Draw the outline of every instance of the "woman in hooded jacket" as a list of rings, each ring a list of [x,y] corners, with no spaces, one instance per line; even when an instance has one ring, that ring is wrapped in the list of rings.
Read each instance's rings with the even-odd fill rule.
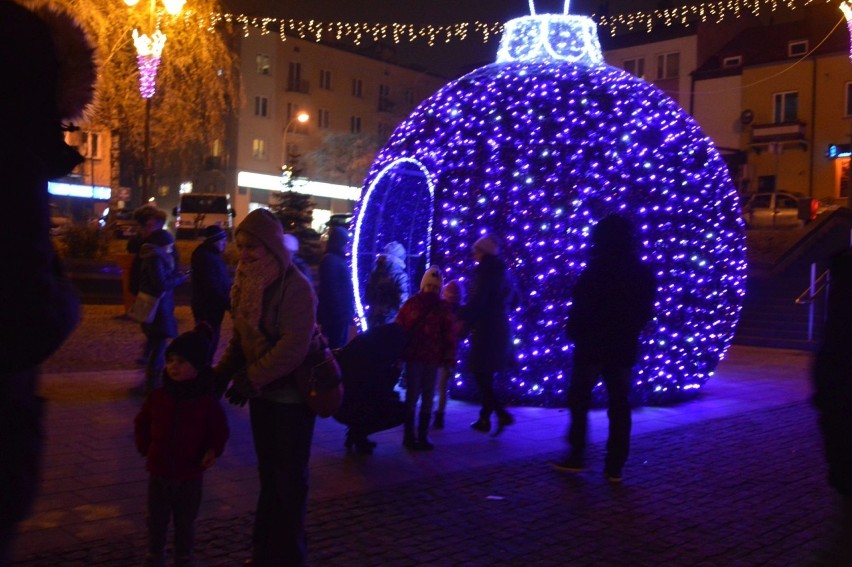
[[[252,538],[252,558],[245,564],[256,566],[299,566],[305,563],[306,549],[304,528],[308,488],[308,468],[315,418],[298,391],[292,375],[307,355],[315,327],[316,300],[311,285],[294,265],[284,244],[282,225],[274,215],[265,209],[257,209],[249,214],[236,230],[235,237],[239,258],[231,294],[233,336],[215,370],[221,389],[234,382],[227,394],[229,401],[239,405],[249,402],[251,423],[260,479],[260,486]]]

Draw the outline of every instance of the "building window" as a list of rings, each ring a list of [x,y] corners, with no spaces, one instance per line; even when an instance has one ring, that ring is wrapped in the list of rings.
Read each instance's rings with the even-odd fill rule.
[[[267,152],[266,147],[265,140],[260,138],[256,138],[252,140],[252,158],[260,160],[267,160]]]
[[[308,93],[308,81],[302,81],[301,74],[301,64],[296,62],[290,62],[288,65],[288,73],[287,90],[290,92]]]
[[[410,106],[414,105],[416,100],[414,91],[410,90],[406,90],[403,95],[404,97],[405,103]]]
[[[394,128],[389,124],[382,122],[378,122],[377,133],[380,140],[388,139]]]
[[[852,116],[852,82],[847,82],[845,86],[845,116]]]
[[[268,117],[268,98],[263,96],[255,96],[255,115],[261,117]]]
[[[797,40],[788,42],[788,57],[799,57],[803,56],[807,54],[809,49],[809,45],[807,40]]]
[[[789,92],[777,93],[773,94],[774,107],[773,111],[774,123],[778,124],[794,122],[798,121],[798,93],[794,91]]]
[[[729,68],[740,67],[742,64],[742,56],[737,56],[725,57],[722,62],[722,68]]]
[[[357,116],[352,116],[350,119],[350,133],[357,134],[361,132],[361,118]]]
[[[330,124],[329,113],[328,109],[319,108],[318,111],[317,121],[317,125],[319,129],[328,129]]]
[[[361,98],[362,94],[363,85],[361,79],[352,79],[352,96]]]
[[[332,75],[330,70],[322,69],[320,70],[319,85],[320,89],[328,90],[332,90]]]
[[[258,74],[263,75],[270,75],[270,56],[265,54],[258,54],[256,57],[256,69]]]
[[[79,153],[85,158],[90,159],[100,159],[100,136],[97,132],[80,131],[80,145],[78,148]]]
[[[672,53],[661,54],[657,56],[657,80],[679,78],[679,52],[674,52]]]
[[[623,64],[624,70],[633,75],[639,78],[644,78],[645,74],[645,58],[635,58],[633,59],[626,59]]]

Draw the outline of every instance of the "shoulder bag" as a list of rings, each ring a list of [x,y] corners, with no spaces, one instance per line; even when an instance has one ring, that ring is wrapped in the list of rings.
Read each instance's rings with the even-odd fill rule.
[[[154,296],[141,291],[137,294],[134,302],[128,311],[128,315],[131,319],[140,323],[150,324],[154,320],[161,297],[162,296]]]
[[[343,395],[342,373],[333,352],[329,347],[327,340],[316,327],[308,354],[305,360],[295,372],[295,379],[297,387],[305,402],[319,417],[326,418],[332,416],[341,407]]]

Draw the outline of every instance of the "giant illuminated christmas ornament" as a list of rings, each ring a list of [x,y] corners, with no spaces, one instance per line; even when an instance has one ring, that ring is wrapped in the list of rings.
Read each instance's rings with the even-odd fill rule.
[[[419,106],[395,131],[370,168],[356,213],[352,249],[352,263],[358,315],[364,320],[363,292],[377,253],[393,239],[406,245],[413,286],[427,263],[439,265],[446,278],[469,279],[475,265],[470,245],[487,231],[502,237],[505,258],[518,283],[525,301],[511,316],[518,365],[496,382],[504,397],[516,404],[553,406],[563,404],[570,375],[572,346],[563,331],[571,290],[588,257],[591,227],[610,212],[629,216],[638,227],[646,261],[657,270],[659,285],[654,319],[642,337],[640,361],[635,368],[633,396],[638,404],[666,403],[693,397],[712,375],[732,339],[743,297],[746,269],[743,226],[738,215],[738,200],[722,159],[696,123],[675,102],[647,82],[604,64],[593,20],[569,14],[531,15],[507,23],[496,62],[451,82]],[[472,378],[464,373],[464,355],[450,390],[455,397],[466,399],[476,396]],[[599,402],[605,394],[601,385],[595,390]]]

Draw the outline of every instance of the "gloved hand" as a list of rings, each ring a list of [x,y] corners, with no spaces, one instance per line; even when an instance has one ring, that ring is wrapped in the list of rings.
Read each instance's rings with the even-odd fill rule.
[[[253,386],[244,372],[239,372],[234,376],[232,385],[225,394],[231,404],[240,406],[244,406],[248,400],[257,396],[259,392]]]

